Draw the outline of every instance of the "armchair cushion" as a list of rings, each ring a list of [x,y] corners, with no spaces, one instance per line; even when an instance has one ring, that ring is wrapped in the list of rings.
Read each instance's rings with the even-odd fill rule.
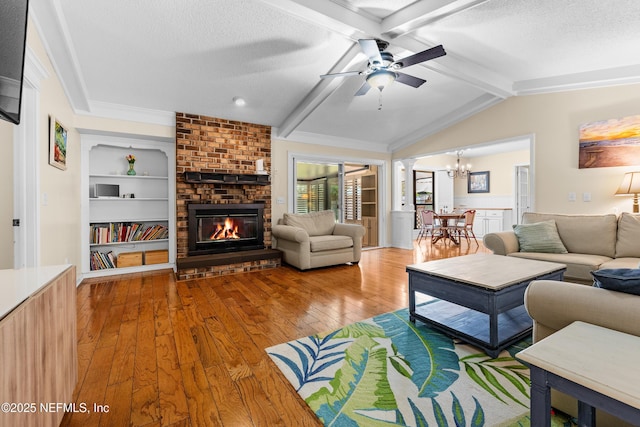
[[[333,212],[326,210],[327,211],[314,212],[303,214],[284,213],[283,218],[283,224],[301,228],[307,231],[310,236],[332,235],[335,227],[335,218]]]
[[[324,236],[314,236],[310,237],[311,252],[316,252],[339,249],[348,248],[353,247],[353,240],[351,237],[342,235],[326,235]]]
[[[556,224],[554,220],[548,220],[537,223],[513,225],[513,228],[518,240],[521,253],[522,252],[560,253],[566,253],[568,252],[558,234]]]
[[[620,269],[603,269],[591,272],[591,273],[594,278],[594,286],[615,291],[628,293],[638,295],[640,295],[640,269],[631,269],[624,268]]]

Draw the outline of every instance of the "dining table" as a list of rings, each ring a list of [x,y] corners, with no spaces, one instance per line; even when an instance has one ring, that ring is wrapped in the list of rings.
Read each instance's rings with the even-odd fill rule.
[[[456,245],[460,245],[460,242],[452,231],[452,230],[456,223],[464,217],[464,213],[456,212],[445,212],[441,213],[437,213],[434,217],[440,221],[440,233],[433,235],[432,239],[432,243],[435,243],[440,240],[444,239],[443,241],[449,240]]]

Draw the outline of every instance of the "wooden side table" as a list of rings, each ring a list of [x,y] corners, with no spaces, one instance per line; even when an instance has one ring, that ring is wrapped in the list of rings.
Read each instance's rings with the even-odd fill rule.
[[[550,423],[550,387],[554,388],[578,399],[578,426],[595,426],[595,408],[602,409],[634,425],[640,424],[640,370],[637,365],[640,352],[640,337],[577,321],[519,353],[515,356],[531,365],[531,427],[548,427]]]

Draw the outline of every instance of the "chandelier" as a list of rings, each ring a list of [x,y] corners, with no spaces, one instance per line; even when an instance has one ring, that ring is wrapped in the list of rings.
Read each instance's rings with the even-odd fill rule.
[[[453,179],[458,178],[465,178],[470,175],[471,169],[471,164],[467,163],[466,165],[461,163],[461,158],[463,151],[461,150],[456,152],[457,157],[456,164],[452,167],[449,165],[446,166],[448,176]]]

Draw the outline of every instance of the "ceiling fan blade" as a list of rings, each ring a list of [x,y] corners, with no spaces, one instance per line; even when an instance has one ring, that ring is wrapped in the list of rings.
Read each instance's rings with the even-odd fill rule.
[[[359,39],[358,42],[362,50],[369,59],[369,62],[372,64],[377,63],[382,65],[382,58],[376,40],[372,39]]]
[[[362,73],[359,71],[347,71],[349,72],[345,72],[329,74],[321,75],[320,78],[326,78],[341,77],[345,77],[359,75]]]
[[[426,80],[409,75],[403,73],[397,72],[396,71],[397,76],[396,81],[413,87],[416,88],[422,85],[422,84],[426,82]]]
[[[446,55],[446,53],[442,45],[437,46],[396,61],[395,64],[399,65],[401,69],[412,65],[440,57]]]
[[[359,89],[354,95],[355,96],[360,96],[364,95],[368,92],[371,87],[367,81],[365,80],[363,83],[363,84]]]

